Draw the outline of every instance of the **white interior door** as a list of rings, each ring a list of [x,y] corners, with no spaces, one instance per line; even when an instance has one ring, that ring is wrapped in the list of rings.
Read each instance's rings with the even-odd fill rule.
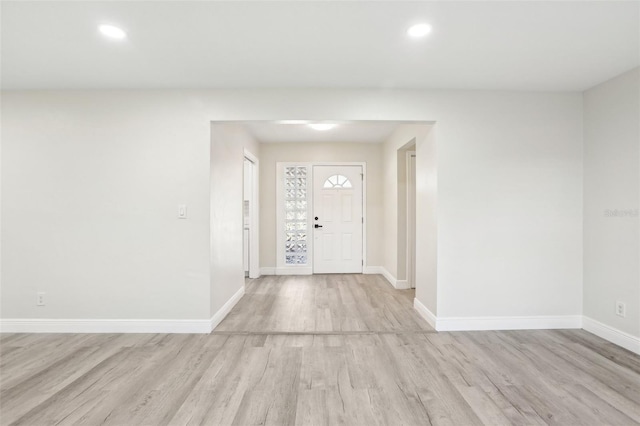
[[[313,166],[313,243],[313,273],[362,273],[363,267],[363,203],[362,166]]]

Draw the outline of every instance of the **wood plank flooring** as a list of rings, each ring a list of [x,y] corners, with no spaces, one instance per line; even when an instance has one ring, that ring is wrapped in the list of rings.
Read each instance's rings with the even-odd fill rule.
[[[434,331],[412,308],[415,290],[394,290],[382,275],[337,274],[333,275],[290,276],[269,276],[254,280],[247,280],[246,293],[236,307],[216,329],[216,332],[226,331],[239,332],[337,332],[370,331],[374,332],[393,331]]]
[[[0,336],[0,425],[371,425],[535,425],[640,425],[640,357],[581,330],[435,333],[417,320],[411,308],[412,290],[395,291],[379,277],[349,275],[316,277],[269,277],[248,283],[246,296],[215,332],[209,335],[81,334],[4,334]]]

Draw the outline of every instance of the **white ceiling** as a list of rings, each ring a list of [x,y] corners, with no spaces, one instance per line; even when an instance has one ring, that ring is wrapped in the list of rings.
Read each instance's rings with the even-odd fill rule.
[[[288,142],[303,143],[307,142],[320,143],[343,143],[347,142],[362,143],[383,143],[402,122],[388,121],[365,121],[336,123],[336,127],[330,130],[322,131],[314,130],[307,124],[283,124],[276,122],[265,122],[249,122],[243,123],[245,128],[259,141],[263,143],[279,143]]]
[[[436,88],[538,90],[583,90],[639,65],[640,50],[639,35],[640,1],[442,1],[438,2],[364,1],[217,2],[211,1],[66,1],[2,1],[1,31],[2,87],[12,89],[109,88],[292,88],[304,87],[369,88]],[[121,43],[103,39],[95,28],[102,23],[113,23],[125,29],[130,37]],[[409,40],[404,33],[410,24],[426,21],[434,27],[431,36],[422,40]]]

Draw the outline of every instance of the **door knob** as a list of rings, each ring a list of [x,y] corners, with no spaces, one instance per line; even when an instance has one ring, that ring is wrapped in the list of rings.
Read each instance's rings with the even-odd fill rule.
[[[318,229],[316,228],[321,228],[324,226],[317,224],[315,224],[314,227],[314,228]]]

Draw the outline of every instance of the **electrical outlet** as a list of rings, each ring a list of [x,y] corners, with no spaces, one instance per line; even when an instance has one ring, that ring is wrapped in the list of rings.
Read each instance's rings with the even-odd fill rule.
[[[625,316],[626,318],[626,304],[622,302],[618,301],[617,300],[615,307],[615,311],[616,315],[624,318]]]
[[[45,306],[45,293],[43,292],[37,292],[37,296],[36,303],[37,306]]]

